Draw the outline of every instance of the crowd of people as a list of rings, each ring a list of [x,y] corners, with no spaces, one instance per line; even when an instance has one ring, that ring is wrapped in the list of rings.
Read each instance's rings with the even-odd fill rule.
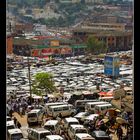
[[[88,130],[89,132],[93,132],[95,130],[101,130],[105,131],[111,138],[113,135],[117,135],[118,139],[119,140],[132,140],[133,132],[133,114],[132,112],[127,112],[125,111],[121,112],[116,113],[116,115],[112,117],[111,118],[107,112],[105,113],[107,114],[99,114],[99,116],[97,117],[95,117],[95,119],[91,121],[80,121],[80,124],[84,125]],[[18,98],[11,96],[7,101],[7,109],[8,107],[7,115],[11,117],[13,117],[12,113],[16,112],[22,117],[27,111],[28,106],[31,105],[30,98],[26,98],[22,97]],[[62,101],[65,99],[61,97],[59,98],[55,98],[53,99],[46,96],[46,98],[44,98],[44,102],[42,102],[38,100],[32,100],[32,106],[38,105],[42,103],[44,104],[50,102]],[[60,134],[66,139],[68,139],[67,131],[64,128],[62,115],[61,117],[61,114],[55,119],[59,120],[61,126],[61,130]],[[20,129],[21,125],[17,120],[15,117],[13,119],[16,127]],[[120,117],[126,121],[125,123],[118,123],[116,120],[117,117]],[[45,121],[46,121],[51,118],[48,118],[46,117]],[[79,111],[80,110],[77,110],[77,114]],[[108,121],[103,121],[106,119]],[[54,133],[55,135],[55,132]]]

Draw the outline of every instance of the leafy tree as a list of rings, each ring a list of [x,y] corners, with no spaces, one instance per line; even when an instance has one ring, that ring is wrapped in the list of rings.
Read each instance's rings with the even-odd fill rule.
[[[33,84],[33,90],[32,91],[37,94],[41,94],[40,91],[40,90],[43,91],[43,90],[47,93],[51,93],[55,91],[56,91],[56,87],[54,85],[53,79],[52,81],[53,76],[49,73],[41,72],[43,73],[37,73],[35,76],[35,80]]]
[[[98,39],[93,36],[89,36],[87,40],[87,51],[93,54],[97,54],[104,53],[107,51],[107,48],[104,42],[103,41],[99,41]]]

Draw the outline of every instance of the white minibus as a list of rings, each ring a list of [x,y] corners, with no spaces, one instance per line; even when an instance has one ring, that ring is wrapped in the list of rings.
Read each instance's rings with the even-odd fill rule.
[[[69,135],[70,139],[74,139],[75,135],[79,133],[88,133],[87,129],[83,127],[85,126],[82,125],[70,125],[68,129],[68,137]]]
[[[69,104],[66,102],[57,102],[53,103],[46,103],[45,106],[46,111],[49,116],[51,116],[52,111],[51,113],[50,109],[50,106],[55,106],[60,105]]]
[[[60,125],[58,120],[48,120],[44,125],[44,129],[46,129],[52,132],[53,131],[57,132],[55,133],[58,134],[60,130],[59,131],[60,126],[58,125]]]
[[[43,110],[38,109],[35,109],[31,110],[31,111],[27,113],[27,121],[29,126],[33,123],[41,124],[43,120],[43,115],[45,114],[41,111]]]
[[[89,102],[85,104],[85,111],[89,112],[94,113],[94,109],[96,105],[103,104],[108,104],[110,102],[97,101],[99,102]]]
[[[46,136],[46,139],[44,140],[64,140],[61,136],[57,135],[50,135]]]
[[[60,113],[62,117],[71,116],[75,115],[76,111],[76,110],[73,105],[69,104],[66,104],[64,105],[50,106],[51,116],[55,118],[58,116],[59,116]]]
[[[23,136],[23,135],[21,130],[17,128],[13,129],[9,129],[8,131],[7,138],[9,140],[19,140],[24,137]]]
[[[75,135],[75,140],[94,140],[96,139],[91,136],[91,135],[84,133],[79,133]]]
[[[77,119],[73,117],[67,117],[69,118],[65,118],[63,122],[64,124],[64,128],[67,129],[69,129],[67,128],[71,125],[72,125],[76,124],[74,125],[78,124],[79,124],[79,123],[78,119]]]
[[[99,114],[100,113],[105,113],[105,111],[106,111],[110,108],[112,108],[112,105],[110,104],[104,104],[100,105],[96,105],[95,107],[95,111],[94,109],[95,113]]]
[[[33,129],[34,128],[30,128],[27,130],[28,134],[28,139],[31,140],[44,140],[47,135],[51,135],[52,133],[50,131],[43,128],[39,128]]]

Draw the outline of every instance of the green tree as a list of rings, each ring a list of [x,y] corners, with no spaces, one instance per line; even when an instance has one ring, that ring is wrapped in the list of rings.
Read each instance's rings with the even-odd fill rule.
[[[107,48],[104,42],[103,41],[99,41],[98,39],[93,36],[89,36],[87,40],[87,50],[89,53],[96,54],[105,53],[107,50]]]
[[[33,90],[32,91],[37,94],[41,94],[40,91],[41,89],[42,93],[44,91],[46,93],[51,93],[55,91],[56,91],[56,86],[55,88],[54,83],[52,79],[53,78],[52,74],[43,72],[41,73],[37,73],[35,76],[35,81],[34,81],[32,86],[33,88]]]

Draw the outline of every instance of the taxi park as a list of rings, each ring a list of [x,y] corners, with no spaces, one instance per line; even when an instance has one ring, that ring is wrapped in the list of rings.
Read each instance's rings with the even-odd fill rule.
[[[64,101],[69,105],[67,102],[71,97],[73,95],[90,94],[96,91],[97,84],[100,83],[100,90],[99,95],[103,94],[103,92],[108,92],[117,89],[121,88],[122,84],[126,90],[129,90],[129,95],[133,96],[132,91],[132,65],[126,65],[122,64],[120,67],[120,75],[117,79],[113,79],[106,76],[104,76],[104,65],[97,62],[86,64],[80,62],[80,61],[73,57],[74,58],[67,59],[56,65],[43,65],[38,68],[34,65],[30,65],[31,79],[32,83],[35,77],[33,77],[36,73],[43,72],[48,72],[53,74],[53,78],[55,85],[58,89],[64,88],[64,92],[63,96],[67,97],[67,101]],[[98,140],[98,136],[105,140],[111,140],[108,134],[103,131],[91,132],[88,126],[87,126],[82,122],[87,122],[92,121],[99,116],[98,114],[86,112],[87,111],[78,111],[80,112],[75,111],[75,114],[71,115],[65,115],[61,121],[59,118],[59,114],[57,114],[57,117],[49,117],[49,120],[55,121],[59,120],[59,127],[56,129],[54,124],[54,130],[51,126],[50,132],[46,132],[45,125],[47,121],[45,120],[49,116],[44,116],[45,124],[42,120],[42,125],[40,130],[37,130],[39,126],[38,125],[32,128],[27,128],[28,135],[26,138],[35,140],[39,140],[46,136],[46,140],[59,140],[63,139],[61,131],[67,126],[64,126],[66,122],[64,121],[69,117],[72,121],[74,117],[79,122],[77,123],[71,122],[67,127],[65,131],[66,134],[65,139],[86,140]],[[29,96],[29,88],[28,71],[28,67],[26,66],[23,68],[19,68],[15,67],[9,72],[7,72],[7,97],[14,94],[18,98],[21,96],[25,98]],[[41,134],[37,137],[32,138],[28,136],[34,133]],[[33,98],[38,99],[43,98],[33,94]],[[55,97],[53,94],[49,96],[54,99]],[[76,109],[77,110],[76,106],[72,106]],[[114,108],[113,104],[111,108]],[[125,53],[124,51],[120,53]],[[55,131],[53,134],[52,131]],[[83,55],[81,58],[82,59]],[[119,117],[121,116],[116,116]],[[105,119],[107,118],[102,118]]]

